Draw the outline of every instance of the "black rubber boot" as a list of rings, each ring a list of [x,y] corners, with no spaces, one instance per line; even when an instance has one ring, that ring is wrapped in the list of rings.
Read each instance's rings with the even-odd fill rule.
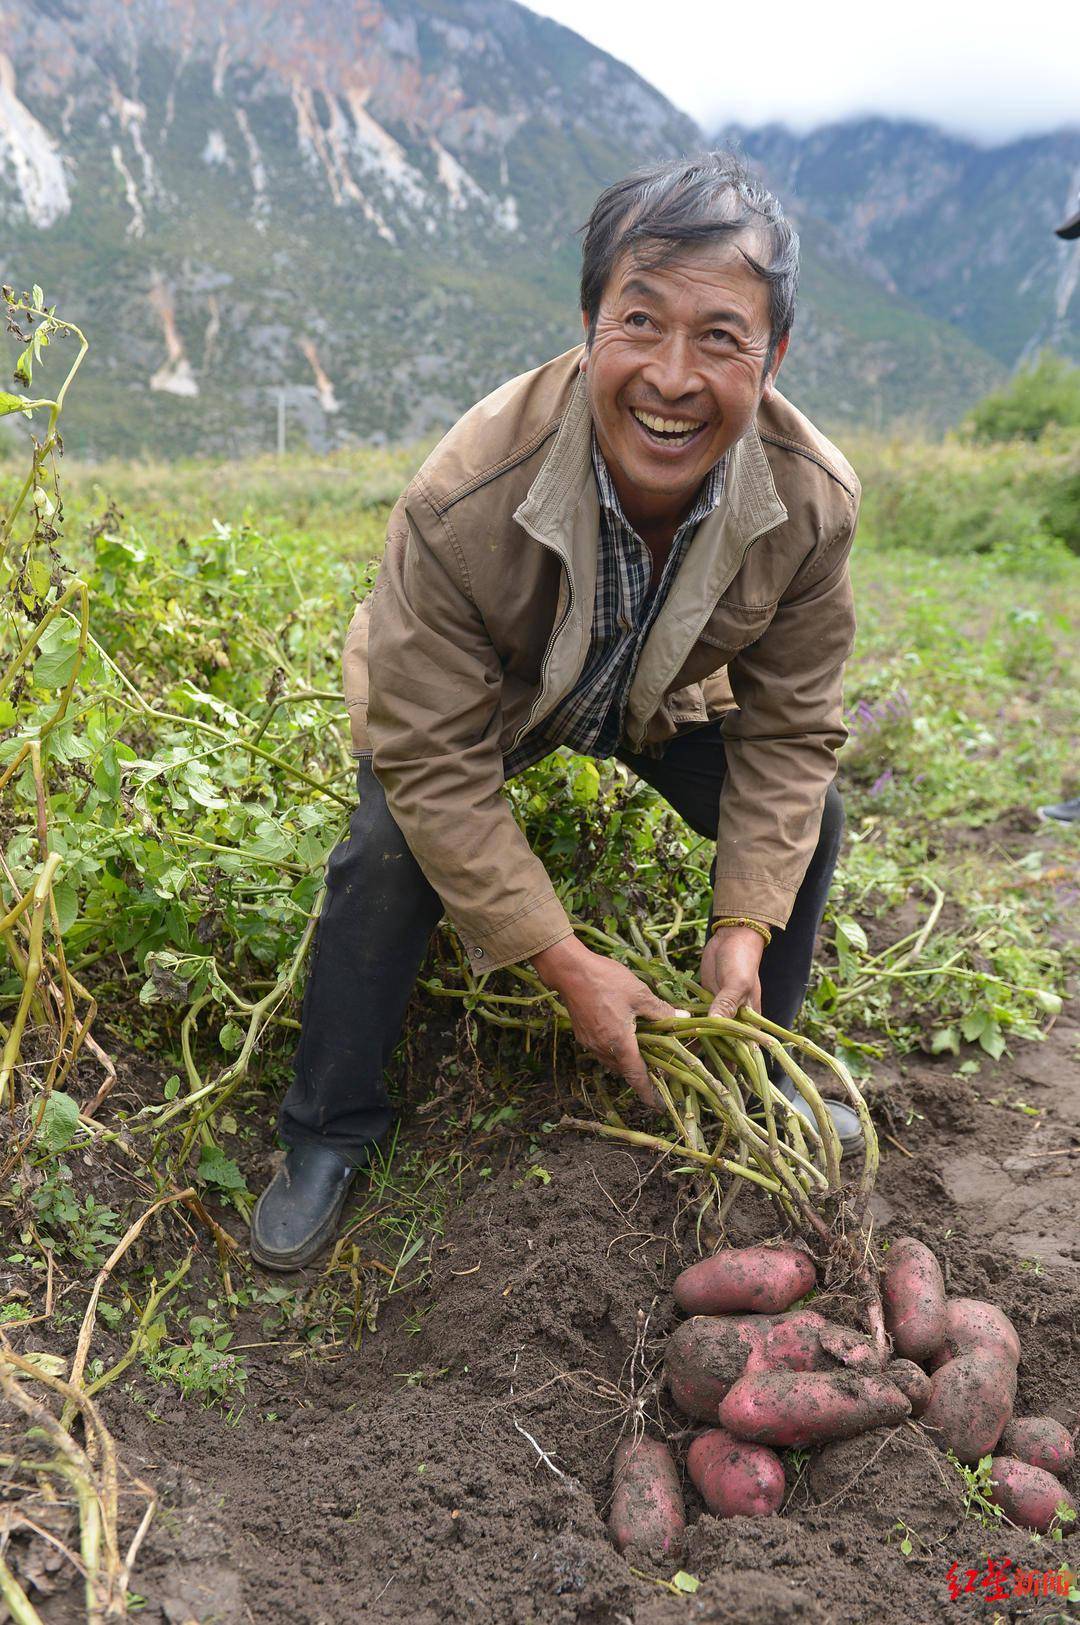
[[[361,1153],[349,1161],[327,1146],[307,1141],[289,1149],[283,1163],[257,1202],[251,1220],[250,1252],[253,1260],[266,1268],[282,1271],[294,1271],[310,1263],[333,1239],[343,1207],[358,1168],[368,1159]]]
[[[842,1102],[827,1099],[824,1103],[832,1119],[840,1142],[842,1159],[861,1152],[864,1145],[864,1138],[857,1114],[853,1108]],[[814,1120],[811,1109],[786,1075],[776,1081],[776,1087],[794,1105],[796,1112],[813,1124]]]

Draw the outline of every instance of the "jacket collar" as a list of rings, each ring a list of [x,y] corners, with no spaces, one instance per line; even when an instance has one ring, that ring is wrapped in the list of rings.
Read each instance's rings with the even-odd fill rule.
[[[624,727],[632,747],[640,747],[649,722],[755,539],[787,520],[755,422],[728,453],[719,504],[702,519],[642,649],[628,696]],[[553,446],[513,518],[532,536],[558,553],[568,572],[565,616],[560,613],[545,694],[529,726],[539,721],[574,680],[586,657],[595,586],[600,505],[592,465],[592,420],[584,377],[578,375]]]

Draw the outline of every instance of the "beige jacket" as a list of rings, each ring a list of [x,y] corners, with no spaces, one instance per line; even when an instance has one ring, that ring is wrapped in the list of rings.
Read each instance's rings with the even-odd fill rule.
[[[468,411],[433,451],[393,509],[377,584],[353,616],[344,650],[345,691],[355,753],[370,753],[393,816],[480,972],[527,958],[572,932],[547,874],[524,840],[503,791],[502,755],[551,712],[579,676],[587,654],[593,611],[599,519],[591,456],[591,418],[576,349],[504,385]],[[626,737],[640,751],[723,713],[728,769],[719,811],[715,908],[783,926],[816,844],[822,806],[842,740],[841,677],[855,629],[847,564],[861,487],[843,456],[788,402],[776,394],[729,456],[722,502],[699,526],[640,655],[627,703]]]

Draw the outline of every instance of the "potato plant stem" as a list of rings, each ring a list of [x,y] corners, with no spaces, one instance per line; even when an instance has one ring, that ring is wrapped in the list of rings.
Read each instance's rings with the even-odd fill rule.
[[[772,1194],[778,1193],[782,1188],[779,1181],[741,1164],[653,1135],[640,1131],[564,1116],[560,1121],[560,1126],[600,1135],[667,1155],[690,1158],[703,1166],[724,1169],[761,1186]]]
[[[28,1010],[36,992],[44,961],[42,947],[45,910],[53,881],[61,862],[60,854],[51,854],[42,868],[33,888],[29,950],[18,1007],[0,1061],[0,1101],[7,1097],[10,1108],[14,1109],[14,1073],[19,1057]]]
[[[0,1595],[16,1625],[43,1625],[41,1617],[30,1602],[11,1569],[0,1554]]]

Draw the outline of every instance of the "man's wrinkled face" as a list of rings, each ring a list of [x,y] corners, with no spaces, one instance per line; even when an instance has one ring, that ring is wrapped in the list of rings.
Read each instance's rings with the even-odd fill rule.
[[[686,251],[658,268],[644,269],[628,253],[616,264],[602,297],[593,340],[582,360],[597,438],[622,499],[635,498],[652,509],[689,500],[713,465],[748,429],[763,394],[768,394],[787,345],[783,339],[765,374],[770,338],[768,284],[745,263],[734,242]],[[748,253],[758,245],[747,238]]]

